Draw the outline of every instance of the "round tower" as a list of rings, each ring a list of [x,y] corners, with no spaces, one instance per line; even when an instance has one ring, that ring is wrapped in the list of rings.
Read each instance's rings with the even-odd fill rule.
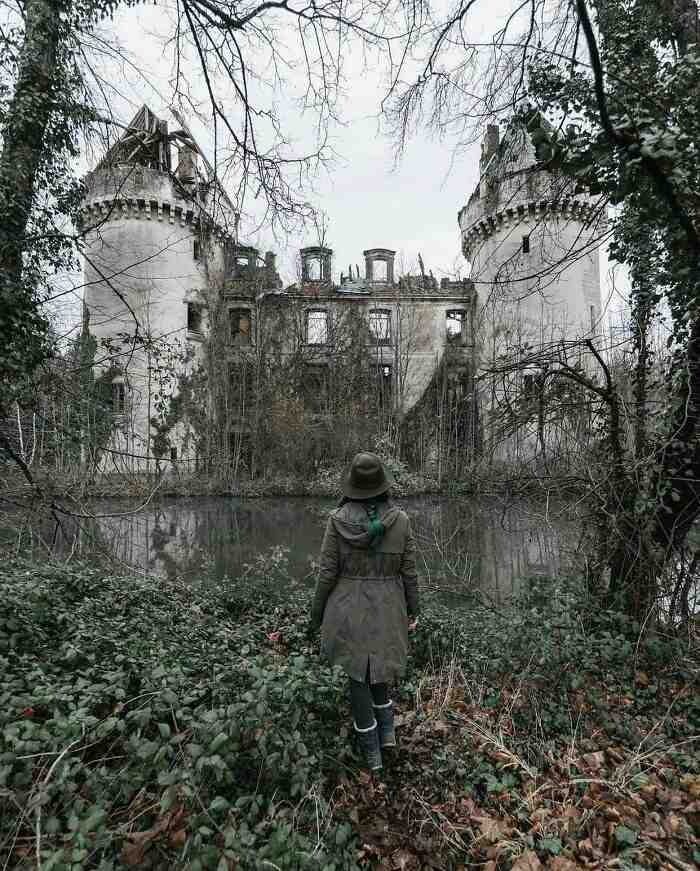
[[[478,297],[479,355],[482,371],[504,366],[504,360],[519,365],[524,353],[532,355],[537,348],[553,347],[557,342],[589,339],[601,332],[601,308],[599,247],[605,223],[605,214],[590,196],[577,189],[571,180],[542,169],[525,128],[512,122],[501,138],[498,127],[490,124],[483,139],[479,182],[466,205],[458,214],[463,254],[471,265],[471,275]],[[520,393],[538,375],[535,368],[531,374],[520,370],[513,376],[508,395],[500,397],[513,407]],[[493,397],[499,391],[488,388]],[[484,420],[488,419],[488,409],[484,409]]]
[[[112,456],[120,469],[152,470],[155,456],[172,462],[188,459],[182,456],[183,424],[175,422],[159,443],[155,422],[167,412],[167,401],[178,392],[178,377],[186,370],[188,356],[201,354],[202,341],[207,329],[206,290],[223,270],[223,243],[209,230],[204,219],[208,187],[198,170],[198,155],[182,131],[169,136],[167,124],[143,106],[121,138],[85,180],[86,190],[81,214],[84,237],[84,303],[91,333],[98,341],[96,377],[103,380],[104,394],[111,403],[114,452],[106,464],[113,469]]]

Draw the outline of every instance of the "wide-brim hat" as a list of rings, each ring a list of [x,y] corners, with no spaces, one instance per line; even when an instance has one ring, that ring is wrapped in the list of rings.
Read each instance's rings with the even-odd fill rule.
[[[369,499],[385,493],[394,483],[393,477],[376,454],[362,451],[355,456],[342,481],[342,491],[345,496],[352,499]]]

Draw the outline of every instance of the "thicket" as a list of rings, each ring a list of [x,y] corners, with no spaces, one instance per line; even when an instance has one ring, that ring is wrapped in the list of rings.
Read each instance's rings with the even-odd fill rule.
[[[400,750],[388,759],[382,780],[371,780],[353,751],[344,677],[321,663],[306,631],[310,592],[289,578],[282,563],[262,558],[239,579],[188,586],[141,577],[118,577],[88,566],[7,561],[0,582],[4,610],[0,616],[0,852],[6,867],[55,869],[116,868],[261,869],[462,868],[475,861],[491,869],[553,867],[564,871],[586,861],[616,862],[619,868],[658,867],[688,868],[700,859],[696,832],[700,811],[698,655],[688,640],[647,631],[616,612],[586,611],[578,594],[559,582],[528,584],[518,601],[497,611],[466,599],[458,609],[435,598],[427,603],[412,644],[409,672],[395,696]]]

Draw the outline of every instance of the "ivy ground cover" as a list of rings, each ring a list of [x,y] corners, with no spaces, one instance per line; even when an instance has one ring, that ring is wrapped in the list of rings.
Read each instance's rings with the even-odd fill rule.
[[[0,582],[0,868],[95,869],[454,869],[656,868],[683,871],[699,863],[700,787],[698,660],[694,639],[647,633],[617,614],[590,610],[558,583],[533,588],[511,607],[491,610],[475,601],[457,609],[428,601],[413,640],[409,672],[395,696],[400,748],[386,756],[382,777],[367,775],[353,746],[344,677],[319,662],[316,639],[307,639],[308,591],[285,578],[280,567],[217,584],[186,585],[133,576],[119,577],[91,567],[7,559]]]

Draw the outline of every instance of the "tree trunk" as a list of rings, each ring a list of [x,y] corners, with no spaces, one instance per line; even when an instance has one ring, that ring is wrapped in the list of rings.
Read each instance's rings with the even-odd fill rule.
[[[3,148],[0,157],[0,345],[3,349],[0,365],[0,388],[10,389],[20,375],[35,367],[43,357],[46,323],[39,311],[33,288],[24,280],[23,267],[26,234],[34,198],[38,174],[44,157],[43,148],[44,137],[57,96],[54,85],[60,35],[60,10],[65,4],[47,0],[28,0],[24,3],[25,27],[24,41],[20,54],[17,78],[13,97],[8,108],[7,121],[2,132]]]

